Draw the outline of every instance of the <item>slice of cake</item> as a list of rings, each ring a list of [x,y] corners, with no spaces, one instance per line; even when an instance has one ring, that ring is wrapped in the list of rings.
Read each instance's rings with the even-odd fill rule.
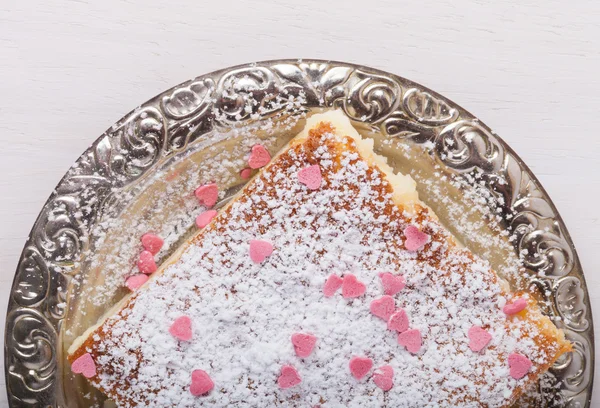
[[[394,174],[383,158],[374,154],[371,141],[361,139],[341,111],[311,116],[305,129],[249,183],[236,198],[156,272],[152,279],[118,305],[74,343],[68,352],[73,371],[80,373],[121,407],[146,406],[172,407],[214,406],[223,407],[313,406],[414,407],[462,406],[467,407],[503,407],[508,406],[563,353],[572,349],[561,331],[542,315],[535,301],[527,295],[511,293],[486,262],[459,246],[418,198],[412,178]]]

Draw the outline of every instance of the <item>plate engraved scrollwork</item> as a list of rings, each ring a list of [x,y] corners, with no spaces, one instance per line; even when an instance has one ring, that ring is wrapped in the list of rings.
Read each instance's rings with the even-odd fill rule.
[[[566,229],[552,202],[531,172],[504,142],[468,112],[440,95],[406,79],[369,68],[345,63],[311,60],[279,60],[234,67],[198,77],[160,94],[121,119],[92,145],[66,174],[42,210],[21,255],[11,293],[6,325],[5,348],[5,368],[11,406],[60,406],[59,333],[68,296],[66,288],[79,271],[93,240],[92,228],[110,204],[115,190],[130,188],[164,162],[214,130],[227,130],[262,121],[282,113],[284,100],[302,101],[301,111],[331,107],[341,108],[355,123],[380,132],[386,138],[408,140],[419,145],[432,146],[432,157],[443,172],[459,176],[478,173],[486,189],[498,198],[514,240],[514,252],[520,255],[530,283],[542,290],[548,313],[560,319],[559,323],[575,346],[575,351],[558,360],[553,372],[561,381],[561,401],[589,406],[593,377],[594,355],[593,326],[585,280],[575,251]]]
[[[459,117],[459,111],[444,101],[435,97],[426,91],[422,91],[417,88],[412,88],[407,90],[402,99],[404,111],[414,119],[429,126],[436,126],[448,124],[453,122]]]
[[[5,355],[5,362],[7,370],[7,388],[11,405],[16,406],[47,406],[47,400],[53,401],[54,397],[57,372],[57,363],[56,358],[58,337],[54,325],[36,309],[19,307],[11,309],[7,316],[7,326],[11,330],[6,332],[5,349],[10,352]]]
[[[334,107],[343,109],[346,114],[353,120],[371,124],[376,124],[380,122],[390,115],[395,109],[399,105],[402,89],[395,79],[388,77],[372,73],[368,73],[361,70],[355,70],[349,77],[344,84],[345,88],[343,95],[333,100],[331,104]]]

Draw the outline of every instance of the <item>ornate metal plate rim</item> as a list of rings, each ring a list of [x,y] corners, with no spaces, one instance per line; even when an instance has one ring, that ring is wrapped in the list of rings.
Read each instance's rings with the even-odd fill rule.
[[[58,406],[56,385],[59,374],[57,359],[60,349],[57,345],[69,277],[77,267],[89,242],[88,233],[114,187],[122,188],[144,176],[162,156],[182,150],[206,128],[217,126],[233,126],[269,116],[278,111],[264,95],[283,94],[302,99],[307,107],[340,107],[353,120],[379,131],[388,137],[412,138],[417,143],[433,142],[437,163],[457,174],[466,174],[475,170],[486,176],[486,188],[503,197],[508,210],[517,215],[511,224],[519,234],[518,249],[532,250],[538,258],[524,262],[530,270],[541,273],[540,284],[553,292],[553,312],[562,317],[574,318],[564,322],[575,342],[587,342],[578,348],[579,370],[573,373],[572,396],[589,407],[594,374],[594,339],[592,318],[587,288],[579,260],[570,236],[551,199],[528,167],[508,145],[468,111],[434,91],[401,77],[361,65],[316,59],[298,60],[283,59],[244,64],[211,72],[180,84],[158,95],[126,115],[97,139],[79,158],[60,181],[37,218],[21,255],[13,283],[7,313],[5,341],[5,373],[10,406]],[[89,212],[74,216],[74,212],[89,203],[85,187],[94,184],[95,203]],[[245,107],[247,93],[261,101],[259,108]],[[540,223],[549,221],[552,229],[542,231]],[[567,373],[574,360],[570,359],[562,364]],[[250,91],[239,86],[240,80],[251,84]]]

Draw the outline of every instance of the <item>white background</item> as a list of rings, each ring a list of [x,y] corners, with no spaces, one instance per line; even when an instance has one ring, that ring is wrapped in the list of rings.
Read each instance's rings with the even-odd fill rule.
[[[109,0],[0,0],[0,322],[3,333],[6,304],[18,257],[30,229],[45,200],[70,165],[96,137],[132,108],[171,86],[198,75],[235,64],[274,58],[318,58],[355,62],[399,74],[434,89],[471,111],[502,136],[532,168],[555,202],[570,231],[584,266],[596,317],[600,316],[600,133],[600,4],[597,0],[417,1],[295,0],[211,1]],[[0,378],[0,406],[6,406],[4,379]],[[600,406],[600,396],[596,396],[592,406]]]

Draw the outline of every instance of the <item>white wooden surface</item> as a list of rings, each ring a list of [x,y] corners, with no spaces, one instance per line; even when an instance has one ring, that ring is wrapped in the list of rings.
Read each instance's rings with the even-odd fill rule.
[[[596,316],[600,316],[600,211],[597,206],[600,199],[600,79],[600,4],[595,0],[515,0],[507,1],[445,0],[405,3],[398,1],[306,0],[289,2],[268,0],[236,1],[88,0],[0,0],[0,325],[4,331],[5,306],[17,261],[26,237],[43,203],[68,167],[98,135],[129,110],[163,90],[199,74],[235,64],[266,59],[309,57],[355,62],[397,73],[438,91],[476,114],[511,144],[542,181],[566,221],[583,263]],[[0,384],[0,406],[6,405],[3,377]],[[600,391],[592,404],[600,406]]]

